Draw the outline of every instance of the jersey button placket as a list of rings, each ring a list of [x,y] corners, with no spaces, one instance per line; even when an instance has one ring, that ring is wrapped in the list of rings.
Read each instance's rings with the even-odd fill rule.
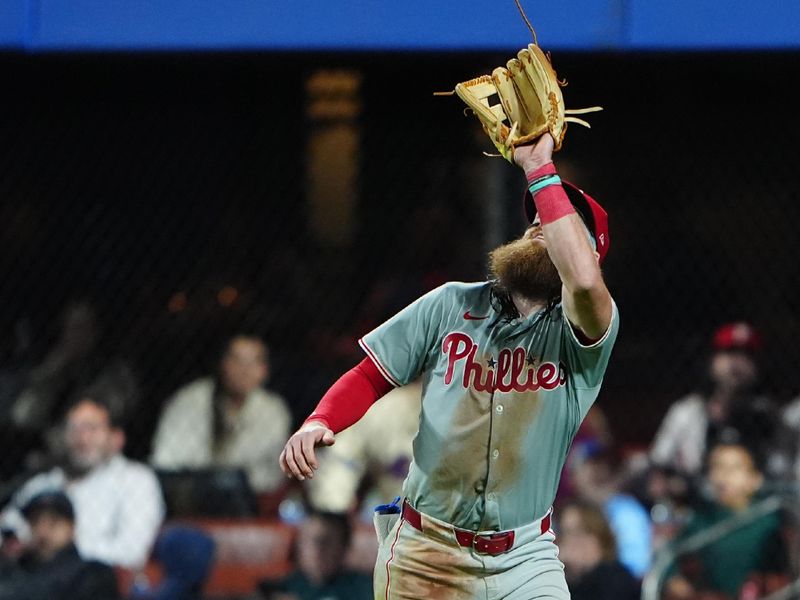
[[[499,512],[498,500],[496,492],[495,469],[496,461],[500,454],[500,450],[496,447],[499,439],[498,430],[501,426],[501,417],[504,413],[503,394],[493,389],[491,399],[493,408],[489,414],[493,416],[490,420],[489,438],[488,471],[485,486],[485,496],[486,502],[485,506],[487,522],[498,522],[500,517]]]

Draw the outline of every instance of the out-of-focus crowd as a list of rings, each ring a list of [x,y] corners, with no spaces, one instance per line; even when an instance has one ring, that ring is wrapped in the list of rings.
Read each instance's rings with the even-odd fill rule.
[[[556,513],[563,527],[558,542],[574,598],[663,598],[667,600],[740,600],[765,597],[790,584],[797,576],[797,515],[793,509],[797,499],[800,428],[800,398],[782,406],[764,392],[767,387],[762,375],[766,351],[761,334],[748,322],[734,322],[718,325],[700,362],[700,376],[690,393],[674,401],[663,416],[653,441],[644,448],[623,448],[615,442],[603,413],[603,402],[592,409],[576,437],[565,468]],[[616,593],[608,581],[620,581]]]
[[[74,305],[66,313],[61,335],[52,349],[17,382],[17,394],[3,394],[3,428],[22,460],[2,464],[0,598],[95,600],[120,598],[199,599],[216,561],[215,539],[201,525],[181,526],[183,517],[248,517],[295,527],[292,569],[253,586],[251,599],[372,598],[369,571],[349,568],[344,560],[356,529],[371,522],[371,508],[401,495],[419,415],[421,390],[418,382],[396,389],[373,406],[359,423],[337,436],[336,445],[321,451],[318,475],[302,484],[285,479],[276,459],[294,424],[290,401],[269,388],[271,362],[267,340],[246,332],[227,339],[216,371],[180,387],[161,405],[148,459],[135,461],[126,455],[126,427],[142,408],[134,369],[98,342],[97,325],[90,306]],[[640,598],[644,584],[655,575],[667,600],[759,598],[787,584],[796,573],[795,515],[783,506],[763,511],[765,500],[795,496],[800,469],[800,400],[780,406],[765,394],[761,367],[767,351],[759,334],[749,323],[732,323],[719,326],[703,360],[703,374],[691,393],[671,404],[650,447],[632,448],[618,444],[604,412],[605,397],[589,413],[571,447],[556,500],[554,526],[573,599]],[[154,562],[162,568],[159,580],[146,582],[137,575]],[[214,507],[208,501],[217,491],[224,499]],[[121,585],[121,571],[134,574]]]

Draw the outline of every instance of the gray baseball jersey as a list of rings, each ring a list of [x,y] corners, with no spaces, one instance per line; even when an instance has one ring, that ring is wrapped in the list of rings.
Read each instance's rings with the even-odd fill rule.
[[[423,386],[419,431],[413,443],[413,459],[404,486],[404,495],[417,510],[461,528],[480,531],[513,529],[543,516],[552,506],[566,454],[581,422],[597,396],[618,331],[619,319],[615,303],[610,327],[602,339],[586,347],[578,339],[559,306],[508,322],[500,320],[491,300],[491,283],[449,283],[430,291],[361,339],[360,344],[384,375],[394,385],[404,385],[422,374]]]

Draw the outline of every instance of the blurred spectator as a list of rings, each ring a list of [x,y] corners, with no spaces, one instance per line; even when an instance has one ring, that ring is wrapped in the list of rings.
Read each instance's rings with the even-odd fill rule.
[[[557,513],[556,526],[556,542],[559,548],[559,557],[565,568],[565,574],[572,600],[638,600],[640,596],[640,585],[636,578],[618,561],[614,535],[605,517],[601,508],[591,503],[577,500],[570,500],[561,506]]]
[[[153,471],[146,465],[128,459],[121,453],[125,443],[125,434],[114,414],[101,396],[88,392],[67,411],[64,434],[67,451],[64,464],[34,477],[16,492],[0,516],[0,527],[12,531],[22,540],[29,540],[30,534],[20,510],[34,495],[47,490],[65,490],[75,507],[76,523],[76,545],[82,556],[117,566],[137,568],[145,563],[164,517],[164,502],[158,481]]]
[[[132,416],[139,401],[139,385],[131,364],[119,357],[115,357],[107,347],[103,330],[95,307],[90,303],[81,301],[69,304],[63,312],[59,336],[39,364],[34,366],[28,374],[24,388],[12,406],[11,413],[14,426],[20,430],[44,437],[40,442],[44,446],[33,450],[44,449],[57,457],[63,452],[62,437],[58,429],[67,408],[74,399],[76,394],[90,387],[94,388],[103,387],[106,391],[104,400],[112,411],[122,419]],[[41,465],[42,457],[29,457]]]
[[[652,552],[652,526],[649,513],[636,497],[622,490],[621,482],[620,462],[612,448],[584,446],[583,456],[575,456],[572,468],[572,479],[577,499],[592,503],[600,507],[608,521],[615,538],[619,561],[639,580],[644,576],[650,565]]]
[[[0,346],[0,425],[7,426],[11,419],[11,411],[19,395],[25,387],[27,375],[34,365],[31,355],[33,336],[30,318],[22,317],[14,322],[13,327],[9,327]]]
[[[648,505],[653,526],[653,536],[652,549],[654,554],[673,539],[678,532],[685,526],[692,514],[692,505],[698,492],[694,481],[689,481],[684,474],[671,467],[649,468],[647,464],[630,484],[640,499]]]
[[[369,600],[373,598],[372,578],[370,574],[351,571],[344,567],[345,558],[350,544],[352,532],[350,518],[346,514],[313,511],[300,526],[295,549],[297,569],[282,580],[263,580],[254,599],[266,600]]]
[[[192,526],[172,524],[163,530],[156,541],[152,556],[153,562],[162,568],[163,578],[154,586],[136,585],[128,600],[201,600],[203,596],[203,589],[213,566],[215,543],[211,535],[200,529]]]
[[[737,599],[744,584],[756,577],[771,575],[785,585],[789,557],[782,533],[783,519],[778,513],[770,513],[736,529],[689,555],[679,558],[679,564],[669,573],[665,588],[670,600],[694,599],[698,593],[715,593],[731,599]],[[709,498],[696,506],[692,518],[674,540],[676,545],[695,533],[706,530],[734,516],[745,514],[757,500],[763,499],[763,461],[756,450],[739,440],[719,441],[709,452],[707,479]]]
[[[800,395],[793,399],[783,408],[781,416],[785,429],[783,433],[786,441],[785,445],[789,449],[791,465],[790,468],[789,478],[796,483],[800,482]]]
[[[698,476],[703,466],[707,448],[732,431],[737,431],[748,438],[761,440],[761,450],[768,459],[767,472],[770,476],[784,476],[788,468],[788,460],[784,449],[777,445],[781,425],[774,402],[760,392],[761,383],[759,359],[763,344],[760,334],[749,323],[737,322],[724,325],[715,331],[712,342],[712,351],[707,367],[706,377],[697,390],[672,405],[660,425],[650,450],[650,459],[656,467],[672,469],[691,478]]]
[[[158,469],[206,468],[215,466],[238,467],[245,469],[251,486],[258,493],[279,491],[287,482],[279,468],[277,458],[291,427],[291,414],[285,399],[263,387],[270,375],[268,348],[260,338],[247,335],[237,335],[228,341],[220,362],[218,376],[200,378],[181,388],[166,403],[157,426],[150,463]]]
[[[408,385],[390,391],[385,401],[375,403],[358,423],[338,434],[334,445],[320,450],[318,456],[321,468],[317,471],[314,478],[307,481],[308,501],[314,509],[332,512],[349,512],[364,508],[371,523],[372,517],[372,505],[386,503],[403,494],[402,486],[408,471],[412,453],[412,444],[418,428],[421,403],[421,381],[416,381]]]
[[[559,504],[575,497],[575,488],[572,480],[574,467],[582,462],[586,453],[600,447],[611,447],[613,440],[606,416],[598,404],[594,404],[589,410],[579,427],[576,435],[569,450],[558,488],[555,503]]]
[[[21,510],[28,524],[32,534],[25,553],[20,557],[17,569],[7,569],[0,579],[0,600],[115,600],[119,598],[116,574],[110,566],[97,561],[83,560],[74,543],[75,525],[75,516],[72,504],[64,492],[45,492],[33,497]]]

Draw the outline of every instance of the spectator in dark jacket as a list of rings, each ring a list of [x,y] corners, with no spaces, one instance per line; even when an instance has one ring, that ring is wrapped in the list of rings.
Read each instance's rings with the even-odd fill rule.
[[[566,502],[556,513],[557,517],[556,527],[557,535],[556,542],[559,547],[559,557],[564,564],[566,577],[572,600],[638,600],[640,596],[640,582],[618,561],[615,537],[601,507],[583,501],[574,500]]]
[[[682,555],[669,573],[665,588],[670,600],[691,600],[699,593],[714,593],[729,598],[739,598],[745,586],[752,587],[752,581],[766,577],[778,583],[789,584],[789,553],[782,532],[784,514],[771,512],[748,521],[690,554]],[[706,482],[710,494],[695,506],[690,520],[673,541],[677,545],[693,535],[739,516],[745,516],[756,503],[768,496],[763,489],[765,457],[756,450],[757,446],[743,439],[733,438],[716,444],[709,453]]]
[[[44,492],[32,498],[23,509],[23,514],[30,525],[32,536],[27,548],[19,560],[16,568],[7,568],[0,587],[0,600],[107,600],[119,600],[118,584],[114,570],[106,564],[82,559],[74,543],[74,512],[71,502],[63,492]]]
[[[372,576],[346,569],[345,560],[351,537],[351,524],[347,514],[314,511],[299,527],[296,550],[297,569],[282,580],[276,581],[265,581],[260,584],[256,598],[271,600],[373,600]]]

